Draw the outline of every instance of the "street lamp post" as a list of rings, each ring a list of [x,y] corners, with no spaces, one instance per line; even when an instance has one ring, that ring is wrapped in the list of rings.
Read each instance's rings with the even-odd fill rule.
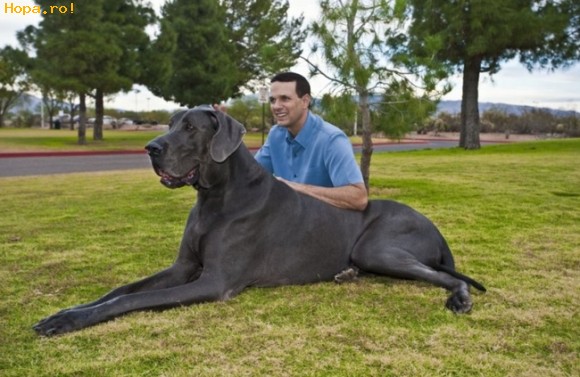
[[[136,88],[134,89],[133,90],[133,91],[135,95],[135,112],[137,115],[138,109],[138,95],[140,92],[140,90]]]
[[[41,99],[41,103],[40,118],[41,118],[40,123],[40,127],[41,129],[44,128],[45,119],[44,116],[44,94]]]
[[[268,101],[269,89],[267,86],[261,86],[259,89],[259,96],[258,100],[262,105],[262,145],[264,144],[265,134],[265,105]]]

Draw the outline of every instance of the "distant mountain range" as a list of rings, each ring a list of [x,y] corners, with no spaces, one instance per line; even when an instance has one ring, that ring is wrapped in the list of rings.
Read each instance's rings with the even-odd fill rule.
[[[479,108],[480,114],[491,109],[494,109],[506,112],[508,114],[520,115],[531,110],[543,110],[551,113],[556,116],[562,117],[575,115],[580,117],[580,113],[570,110],[561,110],[543,107],[516,105],[500,103],[479,102]],[[32,112],[39,112],[41,100],[37,97],[28,94],[24,94],[16,106],[13,107],[10,112],[15,113],[25,110]],[[461,100],[444,100],[446,101],[441,101],[437,107],[437,113],[446,112],[452,114],[458,114],[461,110]],[[248,97],[256,97],[251,95]]]
[[[580,117],[580,113],[570,110],[561,110],[543,107],[539,107],[499,103],[479,102],[479,110],[480,114],[492,109],[503,111],[508,114],[520,115],[531,110],[543,110],[559,117],[571,116],[575,115]],[[437,113],[446,112],[451,114],[460,113],[461,111],[461,100],[456,100],[454,101],[441,101],[437,107]]]

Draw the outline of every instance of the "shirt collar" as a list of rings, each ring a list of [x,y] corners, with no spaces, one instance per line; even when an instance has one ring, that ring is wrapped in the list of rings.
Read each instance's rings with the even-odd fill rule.
[[[307,119],[302,129],[301,129],[296,137],[293,137],[291,133],[287,130],[286,140],[289,144],[296,143],[300,145],[304,148],[308,147],[312,140],[317,127],[318,117],[314,115],[309,111],[308,114]]]

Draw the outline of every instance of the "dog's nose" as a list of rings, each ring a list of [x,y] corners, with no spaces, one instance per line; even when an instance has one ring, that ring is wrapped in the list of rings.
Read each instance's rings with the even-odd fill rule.
[[[145,148],[150,156],[159,156],[163,150],[163,148],[160,144],[155,141],[151,141]]]

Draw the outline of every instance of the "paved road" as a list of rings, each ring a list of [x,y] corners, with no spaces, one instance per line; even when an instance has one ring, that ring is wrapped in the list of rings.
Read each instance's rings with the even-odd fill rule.
[[[60,174],[80,172],[87,172],[134,169],[151,169],[151,165],[148,157],[145,152],[138,152],[134,153],[92,155],[56,156],[14,157],[4,157],[0,158],[0,177],[43,175]],[[457,141],[421,141],[423,142],[379,145],[374,145],[374,151],[397,151],[412,150],[434,148],[448,148],[457,146]],[[360,152],[361,146],[354,146],[355,152]]]
[[[147,168],[151,169],[151,165],[147,154],[143,152],[138,154],[118,154],[96,155],[66,156],[26,157],[16,157],[0,158],[0,177],[43,175],[84,172],[89,172],[132,169]]]
[[[374,145],[373,148],[374,151],[391,151],[389,152],[404,151],[426,149],[449,148],[458,147],[458,141],[444,140],[422,140],[415,142],[408,142],[397,144],[384,144]],[[355,146],[354,148],[355,152],[359,153],[363,147],[359,146]]]

